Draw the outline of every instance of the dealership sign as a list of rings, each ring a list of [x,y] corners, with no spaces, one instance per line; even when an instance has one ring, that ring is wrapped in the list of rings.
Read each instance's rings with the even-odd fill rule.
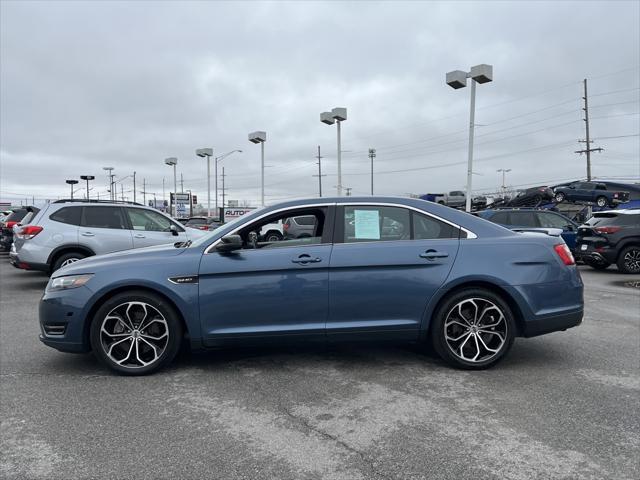
[[[228,222],[235,219],[240,217],[254,210],[254,208],[238,208],[236,207],[232,208],[228,207],[223,209],[223,218],[224,222]]]

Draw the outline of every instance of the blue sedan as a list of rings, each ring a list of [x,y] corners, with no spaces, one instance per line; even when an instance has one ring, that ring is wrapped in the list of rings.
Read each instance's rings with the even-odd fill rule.
[[[93,352],[105,365],[118,373],[132,375],[148,374],[170,363],[183,344],[198,349],[272,341],[324,341],[385,340],[429,343],[446,362],[459,368],[476,369],[491,367],[508,353],[516,336],[530,337],[580,325],[583,315],[583,284],[570,252],[562,240],[539,233],[517,233],[463,212],[418,199],[372,197],[309,199],[285,203],[255,211],[221,227],[199,240],[87,258],[53,273],[40,304],[41,342],[64,352]],[[313,220],[312,236],[264,242],[260,232],[264,226],[302,215]]]

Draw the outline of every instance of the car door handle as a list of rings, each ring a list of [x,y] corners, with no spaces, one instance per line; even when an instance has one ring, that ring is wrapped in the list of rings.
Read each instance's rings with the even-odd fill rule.
[[[134,238],[146,238],[145,235],[141,234],[136,234],[135,233]]]
[[[322,259],[317,257],[313,257],[313,259],[310,255],[306,254],[303,254],[298,257],[291,260],[293,263],[296,263],[305,265],[311,263],[317,263],[322,261]]]
[[[430,260],[433,260],[437,258],[446,258],[450,255],[446,252],[441,252],[434,250],[430,249],[419,255],[422,259],[423,258]]]
[[[87,237],[92,237],[96,235],[91,232],[82,232],[81,235]]]

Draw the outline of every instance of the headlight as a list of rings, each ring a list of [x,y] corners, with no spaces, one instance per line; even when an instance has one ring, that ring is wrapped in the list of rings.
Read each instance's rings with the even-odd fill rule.
[[[75,288],[85,285],[90,279],[94,275],[90,274],[84,274],[80,275],[75,275],[63,276],[51,279],[47,286],[46,291],[56,291]]]

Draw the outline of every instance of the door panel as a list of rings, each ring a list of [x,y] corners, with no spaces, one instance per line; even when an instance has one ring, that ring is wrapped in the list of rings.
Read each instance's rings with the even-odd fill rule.
[[[330,244],[238,250],[230,253],[220,253],[214,252],[204,255],[201,261],[199,275],[200,315],[206,345],[216,345],[234,337],[264,337],[282,335],[315,335],[323,338],[328,309],[328,269],[332,248]]]
[[[78,244],[86,246],[98,255],[134,248],[131,232],[127,229],[123,211],[121,207],[101,206],[87,206],[83,208],[81,224],[78,230]]]
[[[330,306],[327,327],[327,335],[356,333],[364,331],[402,331],[410,338],[417,337],[418,332],[427,303],[440,286],[445,282],[455,260],[459,245],[459,239],[438,239],[434,240],[410,240],[406,241],[336,244],[332,253],[329,280],[330,284],[329,293]]]
[[[133,248],[138,248],[186,241],[188,239],[183,227],[174,223],[167,217],[158,212],[145,209],[130,207],[125,207],[130,227],[132,228]],[[175,225],[178,235],[174,235],[170,230],[171,225]]]

